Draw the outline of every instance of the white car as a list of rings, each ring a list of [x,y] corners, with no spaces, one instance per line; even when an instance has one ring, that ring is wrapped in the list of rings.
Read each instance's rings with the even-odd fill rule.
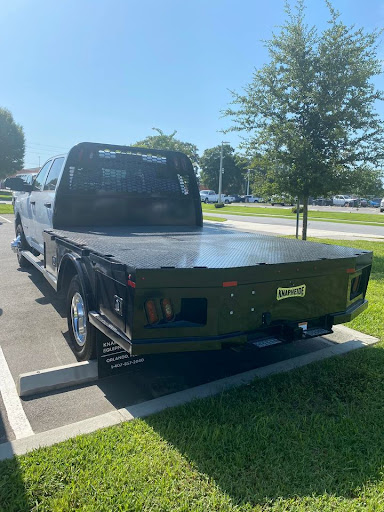
[[[348,205],[351,201],[353,201],[352,197],[347,195],[337,195],[333,197],[333,205],[336,206],[344,206]]]
[[[215,191],[211,190],[201,190],[200,192],[200,196],[201,202],[203,202],[207,204],[210,203],[217,203],[219,199],[219,196]],[[221,194],[221,202],[227,204],[234,202],[235,198],[233,196],[229,196],[224,194]]]
[[[213,203],[218,202],[218,194],[216,194],[216,192],[212,190],[201,190],[200,192],[200,196],[201,202],[203,202],[207,204],[209,203]]]
[[[252,203],[257,203],[262,202],[262,198],[251,195],[245,195],[244,197],[245,201],[243,202]]]
[[[380,211],[381,213],[384,212],[384,198],[383,198],[380,203]]]
[[[236,198],[234,196],[228,195],[222,195],[222,199],[221,197],[223,203],[228,204],[235,202]]]

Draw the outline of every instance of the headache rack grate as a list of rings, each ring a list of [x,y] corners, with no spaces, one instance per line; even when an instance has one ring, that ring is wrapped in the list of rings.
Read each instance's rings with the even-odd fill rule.
[[[176,160],[171,162],[167,157],[146,154],[138,152],[124,152],[100,150],[91,152],[80,159],[77,165],[70,165],[68,172],[67,186],[70,191],[83,192],[109,192],[116,193],[120,192],[135,195],[164,197],[166,196],[181,197],[189,195],[189,174],[184,172]]]

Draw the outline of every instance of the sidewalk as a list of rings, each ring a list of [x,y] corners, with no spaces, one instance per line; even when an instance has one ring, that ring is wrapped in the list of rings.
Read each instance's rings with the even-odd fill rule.
[[[224,223],[220,223],[220,225],[243,231],[276,235],[291,236],[295,236],[295,227],[291,226],[275,224],[263,224],[255,222],[249,222],[229,220]],[[358,232],[338,231],[329,231],[315,228],[312,226],[308,226],[307,236],[311,237],[332,239],[341,240],[356,240],[379,241],[384,241],[384,235],[372,235],[363,232],[365,226],[357,227],[362,231]],[[299,236],[301,233],[301,227],[300,225]],[[208,223],[212,221],[204,221]],[[345,227],[349,226],[347,223]]]

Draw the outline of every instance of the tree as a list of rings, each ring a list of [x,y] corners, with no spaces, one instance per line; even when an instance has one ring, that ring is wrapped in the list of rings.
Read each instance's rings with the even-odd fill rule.
[[[14,174],[23,167],[24,162],[25,144],[25,139],[22,126],[16,123],[15,122],[11,113],[9,110],[0,107],[0,180]]]
[[[196,172],[198,168],[199,162],[198,148],[193,143],[185,142],[175,138],[177,131],[175,131],[167,136],[160,128],[151,128],[159,134],[157,135],[147,136],[144,140],[136,142],[133,146],[140,147],[144,147],[154,149],[178,151],[185,153],[190,159]]]
[[[373,197],[371,196],[382,197],[384,194],[382,176],[382,171],[380,170],[367,168],[363,170],[362,168],[359,176],[359,180],[351,185],[350,189],[346,189],[361,198],[366,197]]]
[[[372,77],[381,73],[381,63],[377,55],[377,44],[379,32],[366,33],[362,30],[344,25],[339,15],[327,0],[330,17],[328,28],[319,34],[315,27],[310,27],[305,23],[304,0],[299,0],[294,10],[286,3],[287,20],[279,33],[266,42],[270,58],[270,62],[254,72],[253,80],[246,88],[243,96],[234,92],[232,106],[225,111],[226,115],[231,116],[234,124],[229,130],[244,131],[248,134],[245,144],[249,152],[261,152],[270,163],[274,180],[281,192],[300,197],[304,206],[302,238],[306,240],[308,196],[327,196],[337,193],[354,183],[358,183],[361,170],[378,166],[383,157],[383,124],[375,111],[375,101],[384,99],[382,92],[375,89],[371,81]]]
[[[233,148],[228,145],[223,145],[223,167],[224,171],[222,185],[223,189],[223,193],[243,193],[246,174],[249,167],[249,160],[243,156],[235,153]],[[205,150],[200,160],[201,173],[200,180],[208,189],[218,190],[219,180],[220,159],[221,145]]]

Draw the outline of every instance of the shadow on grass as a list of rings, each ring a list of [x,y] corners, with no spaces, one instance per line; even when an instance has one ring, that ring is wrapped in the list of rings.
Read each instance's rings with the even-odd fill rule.
[[[257,382],[251,385],[208,400],[193,403],[177,409],[167,411],[146,420],[148,424],[177,449],[202,472],[212,478],[236,503],[262,505],[271,499],[328,494],[350,498],[357,496],[362,487],[381,478],[384,464],[384,446],[382,435],[384,420],[384,350],[379,348],[363,350],[288,374]]]
[[[28,501],[18,460],[15,458],[5,460],[0,462],[0,512],[27,512],[31,510],[31,505]],[[0,409],[0,437],[2,443],[7,441],[7,430],[5,427],[7,423]]]

